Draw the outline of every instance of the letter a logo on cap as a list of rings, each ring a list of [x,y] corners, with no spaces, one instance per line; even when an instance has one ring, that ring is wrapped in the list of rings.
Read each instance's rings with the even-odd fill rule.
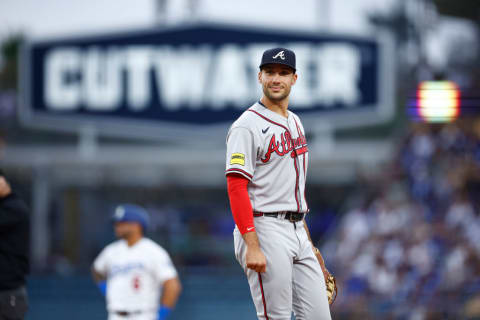
[[[273,59],[277,59],[279,57],[283,60],[285,60],[284,52],[283,50],[279,52],[274,56],[273,55]]]
[[[125,214],[125,209],[122,207],[118,207],[115,212],[115,218],[119,219],[123,219],[123,218]]]

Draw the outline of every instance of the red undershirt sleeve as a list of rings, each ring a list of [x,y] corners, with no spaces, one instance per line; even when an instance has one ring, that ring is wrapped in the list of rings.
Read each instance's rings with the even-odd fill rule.
[[[245,233],[255,231],[253,212],[252,206],[248,194],[247,187],[249,180],[246,178],[238,174],[227,174],[227,186],[231,209],[234,220],[239,230],[242,235]]]

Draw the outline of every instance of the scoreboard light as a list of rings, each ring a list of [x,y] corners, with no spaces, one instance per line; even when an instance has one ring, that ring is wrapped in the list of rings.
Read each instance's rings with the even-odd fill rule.
[[[448,81],[425,81],[420,83],[417,90],[416,114],[425,122],[450,122],[456,119],[460,112],[460,91],[458,87],[454,82]]]

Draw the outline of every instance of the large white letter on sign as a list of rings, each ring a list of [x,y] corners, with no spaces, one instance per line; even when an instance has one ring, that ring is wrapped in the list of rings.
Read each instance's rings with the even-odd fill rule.
[[[214,110],[219,110],[224,108],[228,104],[232,104],[242,109],[249,99],[248,83],[252,80],[247,77],[247,60],[245,56],[245,52],[237,45],[226,45],[220,48],[213,67],[211,86],[209,88],[210,97],[209,102]]]
[[[207,46],[203,46],[197,49],[190,46],[183,46],[178,49],[166,46],[157,48],[153,57],[153,66],[157,85],[159,89],[159,97],[165,108],[170,111],[175,111],[181,108],[182,105],[186,105],[191,109],[198,109],[202,107],[205,92],[205,88],[208,76],[208,72],[212,55],[211,48]]]
[[[46,55],[45,62],[45,77],[44,81],[45,85],[44,89],[46,104],[47,108],[60,111],[68,111],[76,109],[80,103],[81,95],[81,87],[78,79],[81,62],[81,52],[75,48],[59,48],[50,50]]]
[[[142,111],[151,100],[150,79],[151,57],[153,51],[150,46],[128,46],[126,52],[127,87],[127,99],[130,109],[136,111]]]
[[[315,56],[317,60],[317,89],[313,91],[315,95],[315,99],[325,105],[330,106],[336,103],[340,103],[349,106],[355,106],[361,98],[359,89],[357,85],[360,73],[360,56],[358,50],[353,46],[346,44],[331,44],[319,47]]]
[[[286,47],[294,51],[296,55],[296,68],[298,71],[298,78],[292,91],[292,104],[297,108],[311,108],[314,102],[311,97],[311,84],[312,80],[311,78],[312,74],[310,70],[310,63],[313,49],[311,44],[299,42],[295,43],[287,44]]]
[[[88,109],[94,111],[110,111],[116,109],[121,100],[122,94],[122,83],[123,57],[123,53],[115,48],[111,47],[105,50],[98,47],[90,47],[87,51],[84,57],[84,93]]]

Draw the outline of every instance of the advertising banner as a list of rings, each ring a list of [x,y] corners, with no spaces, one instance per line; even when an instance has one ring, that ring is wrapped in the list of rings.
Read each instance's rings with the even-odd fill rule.
[[[388,120],[393,115],[394,77],[392,47],[387,37],[371,38],[285,31],[220,25],[199,25],[181,28],[149,30],[120,34],[37,41],[31,41],[24,47],[21,69],[22,107],[19,115],[26,125],[62,130],[76,130],[89,125],[101,132],[146,136],[160,138],[215,134],[219,130],[225,131],[234,119],[261,97],[261,87],[257,79],[262,51],[277,46],[289,48],[296,53],[298,80],[291,93],[290,109],[301,116],[307,129],[321,122],[327,122],[334,128],[376,123]]]

